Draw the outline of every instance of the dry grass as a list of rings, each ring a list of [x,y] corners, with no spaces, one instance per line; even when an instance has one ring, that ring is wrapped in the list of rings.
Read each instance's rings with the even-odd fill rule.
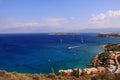
[[[47,75],[43,74],[23,74],[15,72],[8,72],[1,70],[0,71],[0,80],[120,80],[120,74],[115,74],[108,72],[102,72],[95,75],[96,76],[86,75],[85,74],[83,75],[78,77],[72,76],[64,76],[53,74],[52,73]]]
[[[40,74],[23,74],[15,72],[8,72],[0,70],[0,80],[51,80],[46,76],[48,75]]]

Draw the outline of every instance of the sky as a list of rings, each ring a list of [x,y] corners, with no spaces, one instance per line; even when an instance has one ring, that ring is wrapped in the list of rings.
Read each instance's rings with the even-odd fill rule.
[[[0,33],[39,33],[58,32],[110,32],[108,31],[115,32],[119,32],[120,28],[120,0],[0,0]]]

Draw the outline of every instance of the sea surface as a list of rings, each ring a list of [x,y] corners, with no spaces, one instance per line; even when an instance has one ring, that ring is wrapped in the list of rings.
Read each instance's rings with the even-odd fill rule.
[[[56,73],[59,69],[66,69],[79,67],[80,68],[91,67],[86,65],[89,64],[91,60],[94,55],[99,53],[103,51],[103,49],[99,46],[109,43],[115,43],[120,42],[120,38],[110,38],[100,37],[96,37],[96,34],[90,33],[81,33],[83,34],[71,35],[57,35],[39,34],[0,34],[0,70],[14,71],[24,73],[46,73],[44,74],[50,73],[51,68],[53,67]]]

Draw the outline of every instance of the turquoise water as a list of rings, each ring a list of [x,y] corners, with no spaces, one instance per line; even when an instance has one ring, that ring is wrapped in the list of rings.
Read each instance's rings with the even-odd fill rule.
[[[0,37],[0,69],[6,70],[9,71],[15,71],[23,73],[49,73],[52,66],[54,68],[56,72],[60,69],[65,69],[78,67],[81,68],[89,67],[86,65],[89,64],[91,60],[91,59],[94,55],[99,53],[103,51],[103,50],[100,46],[104,44],[120,42],[120,38],[106,38],[98,37],[94,36],[97,34],[87,33],[83,33],[85,34],[71,35],[56,35],[38,34],[1,34]]]

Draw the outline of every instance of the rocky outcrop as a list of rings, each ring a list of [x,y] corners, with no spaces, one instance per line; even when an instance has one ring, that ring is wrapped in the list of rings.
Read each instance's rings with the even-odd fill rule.
[[[97,67],[100,66],[101,62],[102,63],[99,59],[99,55],[97,55],[99,54],[95,55],[95,58],[94,56],[91,62],[91,64],[93,67]]]
[[[87,75],[93,74],[97,74],[98,72],[97,68],[85,68],[83,72],[85,74],[89,74]]]
[[[104,67],[109,71],[113,73],[120,73],[120,66],[119,68],[120,64],[120,57],[119,59],[120,53],[120,43],[114,44],[108,43],[110,44],[105,45],[104,52],[103,52],[100,54],[98,54],[94,57],[93,58],[91,62],[91,65],[94,67],[100,67],[100,66]]]
[[[102,72],[106,71],[106,68],[102,67],[97,67],[98,72]]]
[[[66,70],[61,70],[57,71],[60,73],[58,74],[64,74],[70,76],[73,71],[72,69],[68,69]]]
[[[111,53],[110,53],[108,57],[110,59],[114,60],[115,58],[115,54]]]
[[[108,59],[107,62],[109,65],[115,65],[115,61],[111,59]]]

